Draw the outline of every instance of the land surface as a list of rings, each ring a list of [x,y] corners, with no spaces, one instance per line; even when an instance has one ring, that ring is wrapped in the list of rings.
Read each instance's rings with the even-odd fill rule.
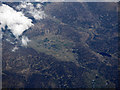
[[[3,57],[2,63],[3,75],[2,73],[3,79],[3,88],[15,88],[13,87],[22,88],[20,87],[27,88],[72,88],[113,88],[117,87],[117,83],[118,77],[117,78],[118,70],[118,37],[119,39],[118,32],[117,3],[46,3],[43,9],[48,16],[44,19],[39,21],[35,20],[34,25],[30,29],[23,33],[30,38],[31,42],[29,42],[27,47],[23,47],[18,45],[19,49],[13,53],[11,50],[15,46],[5,40],[8,38],[14,41],[14,37],[8,35],[8,31],[4,32],[3,38],[2,49],[3,53],[2,57]],[[16,3],[8,3],[14,5]]]

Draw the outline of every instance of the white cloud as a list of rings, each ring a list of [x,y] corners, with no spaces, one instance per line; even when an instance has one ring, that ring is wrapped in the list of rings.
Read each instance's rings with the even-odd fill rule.
[[[22,37],[22,44],[23,46],[27,46],[27,43],[31,41],[27,38],[29,37],[23,36]]]
[[[16,45],[12,50],[12,52],[14,52],[19,49],[18,48]]]
[[[42,3],[50,1],[48,0],[35,0],[35,2],[41,2]]]
[[[31,3],[26,2],[22,2],[21,4],[16,7],[16,9],[20,10],[21,11],[22,9],[23,12],[31,14],[36,20],[38,20],[42,19],[46,17],[46,15],[42,9],[42,5],[40,3],[36,5],[38,6],[34,7],[35,6]]]
[[[7,26],[13,34],[18,40],[20,40],[19,36],[22,35],[23,32],[30,28],[33,24],[32,25],[32,20],[27,18],[27,16],[26,18],[22,12],[18,12],[14,10],[14,9],[7,5],[3,4],[2,5],[1,7],[0,5],[0,31],[1,33],[2,27],[5,31],[5,26]],[[26,37],[24,37],[26,36],[22,37],[22,45],[25,46],[27,45],[27,42],[31,41]],[[16,46],[12,51],[13,51],[17,50]]]
[[[37,8],[39,9],[42,8],[42,5],[38,3],[36,7]]]
[[[5,26],[9,27],[7,28],[10,29],[14,36],[17,38],[21,35],[22,35],[23,32],[33,25],[32,22],[32,20],[27,18],[28,17],[25,17],[23,13],[15,11],[15,10],[7,5],[3,4],[2,5],[1,7],[0,5],[0,20],[1,26],[0,24],[0,29],[3,28],[4,30]]]

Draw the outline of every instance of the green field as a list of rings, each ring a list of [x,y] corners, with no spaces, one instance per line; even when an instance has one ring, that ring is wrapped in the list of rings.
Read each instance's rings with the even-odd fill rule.
[[[46,53],[47,55],[51,55],[58,59],[62,61],[73,62],[77,65],[78,65],[78,63],[76,59],[77,59],[77,54],[73,53],[72,51],[73,51],[72,47],[74,46],[74,42],[69,40],[64,39],[64,38],[59,35],[56,35],[49,34],[42,36],[43,35],[35,37],[34,37],[29,44],[29,46],[35,49],[36,51]]]

